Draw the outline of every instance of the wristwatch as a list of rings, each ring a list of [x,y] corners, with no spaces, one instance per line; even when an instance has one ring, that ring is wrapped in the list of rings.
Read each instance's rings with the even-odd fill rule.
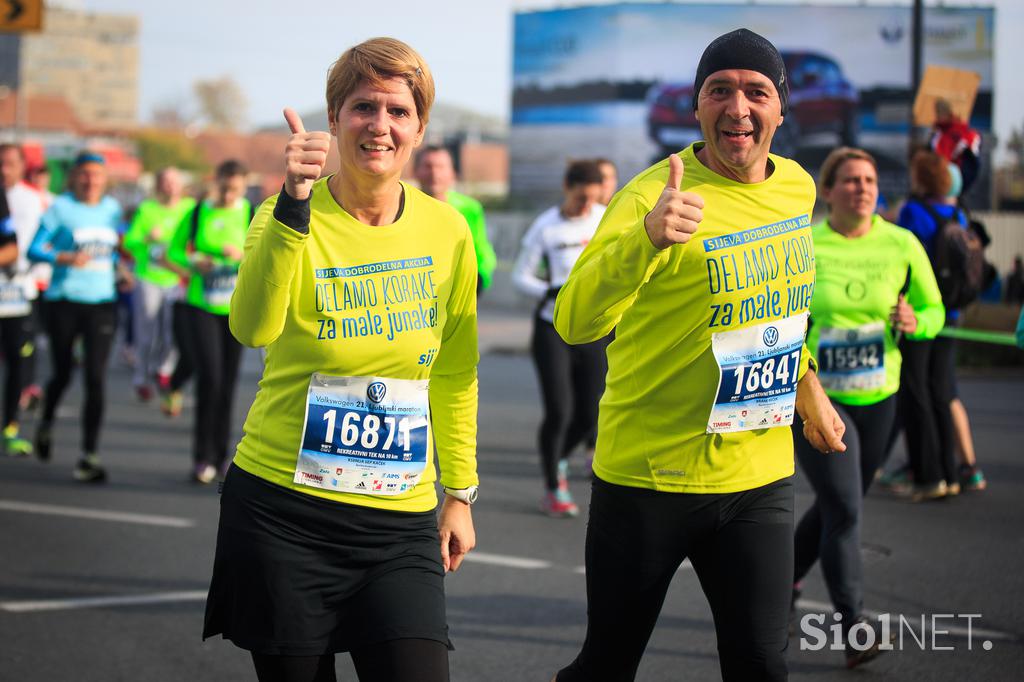
[[[476,502],[478,495],[478,486],[474,485],[463,489],[456,489],[445,487],[443,487],[444,494],[452,497],[468,505],[472,505]]]

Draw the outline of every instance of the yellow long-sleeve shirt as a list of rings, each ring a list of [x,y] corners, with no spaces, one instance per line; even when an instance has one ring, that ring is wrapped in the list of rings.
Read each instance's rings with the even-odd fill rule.
[[[402,216],[389,226],[370,226],[357,221],[337,204],[323,179],[313,185],[309,234],[303,234],[278,222],[272,215],[277,197],[269,199],[259,208],[249,232],[229,316],[232,333],[245,345],[266,347],[266,366],[234,462],[243,469],[266,480],[303,493],[357,505],[401,511],[424,511],[436,507],[434,445],[444,486],[461,489],[476,484],[477,342],[476,319],[476,263],[472,240],[465,221],[454,209],[403,183],[405,202]],[[320,456],[320,472],[304,469],[307,483],[296,482],[296,466],[316,428],[316,443],[336,445],[350,434],[365,446],[386,441],[401,451],[402,433],[396,434],[393,414],[389,434],[382,412],[373,431],[365,411],[352,418],[315,412],[311,376],[365,377],[414,382],[429,381],[429,416],[433,438],[425,438],[426,460],[422,476],[400,494],[375,494],[368,479],[368,494],[333,489],[347,464],[344,456]],[[372,403],[374,386],[363,385],[367,397]]]
[[[703,220],[690,242],[657,251],[645,231],[644,220],[664,190],[669,171],[667,159],[634,178],[611,202],[598,229],[557,296],[554,325],[568,343],[586,343],[616,330],[616,337],[608,349],[609,371],[600,409],[595,474],[610,483],[672,492],[725,493],[756,488],[794,473],[791,429],[781,427],[792,414],[792,404],[763,418],[757,411],[767,396],[790,390],[807,369],[809,355],[803,341],[814,279],[814,261],[810,225],[815,183],[795,162],[772,155],[773,172],[763,183],[741,184],[713,173],[695,157],[700,142],[680,153],[686,170],[681,189],[699,194],[704,200]],[[748,403],[729,403],[734,394],[752,397]],[[788,349],[767,365],[773,347]],[[717,337],[721,359],[717,359],[713,346]]]

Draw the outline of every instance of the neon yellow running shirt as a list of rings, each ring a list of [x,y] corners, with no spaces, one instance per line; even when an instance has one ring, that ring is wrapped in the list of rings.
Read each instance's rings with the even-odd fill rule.
[[[239,262],[223,254],[224,247],[229,245],[241,250],[246,242],[246,235],[252,215],[251,205],[247,199],[240,199],[231,206],[219,207],[205,200],[194,209],[183,216],[172,238],[168,251],[168,260],[191,271],[186,291],[185,302],[215,315],[227,315],[229,311],[229,301],[235,285]],[[203,274],[196,266],[195,259],[204,255],[213,261],[213,271]],[[197,228],[193,235],[193,212],[199,210]]]
[[[410,512],[425,511],[436,507],[434,452],[440,465],[442,485],[459,489],[476,484],[477,346],[476,315],[476,265],[471,236],[463,218],[452,208],[403,183],[405,202],[402,215],[391,225],[371,226],[357,221],[338,205],[323,178],[313,185],[310,232],[303,235],[273,218],[276,195],[262,204],[249,231],[229,319],[233,334],[245,345],[266,347],[265,369],[234,460],[239,467],[270,482],[302,493],[356,505]],[[385,440],[392,450],[401,444],[394,415],[387,429],[377,417],[376,431],[364,428],[368,418],[310,408],[314,374],[333,377],[378,377],[386,380],[362,386],[357,398],[364,400],[384,397],[372,388],[388,383],[388,395],[395,393],[393,384],[419,384],[428,380],[430,437],[422,440],[423,474],[411,489],[403,479],[389,496],[382,494],[391,482],[367,480],[366,485],[385,489],[363,493],[337,490],[351,471],[342,455],[316,469],[296,469],[300,454],[315,429],[322,445],[336,446],[349,435],[349,449],[380,447]],[[330,442],[326,427],[338,436]]]
[[[161,287],[173,287],[179,283],[179,276],[170,270],[153,263],[154,258],[165,254],[172,238],[183,217],[190,214],[195,206],[195,199],[185,196],[172,206],[166,206],[154,199],[146,199],[138,206],[130,227],[123,240],[123,247],[131,253],[135,261],[135,273],[139,278]]]
[[[852,405],[874,404],[895,393],[899,389],[901,358],[888,319],[909,273],[910,278],[907,301],[915,311],[918,323],[915,333],[906,335],[914,340],[934,338],[944,325],[945,311],[929,259],[921,243],[914,234],[875,215],[870,230],[862,236],[850,240],[832,229],[826,220],[813,226],[812,231],[817,262],[817,277],[811,307],[811,324],[806,343],[818,360],[819,378],[828,395],[839,402]]]
[[[803,327],[813,291],[814,259],[809,222],[815,194],[813,179],[793,161],[771,155],[774,171],[763,183],[741,184],[711,172],[695,157],[700,142],[680,152],[686,170],[681,189],[699,194],[704,200],[703,221],[689,243],[657,251],[644,229],[644,219],[662,193],[669,175],[667,159],[637,176],[613,198],[598,229],[557,298],[554,324],[568,343],[591,342],[616,329],[616,337],[608,349],[609,371],[600,409],[595,474],[614,484],[685,493],[725,493],[752,489],[793,474],[794,468],[791,429],[749,422],[743,413],[712,420],[713,410],[732,377],[713,351],[713,335],[734,336],[737,330],[760,328],[768,345],[779,341],[779,330],[786,326],[795,350],[784,358],[785,383],[806,372],[808,362]],[[737,431],[709,433],[712,421],[726,423]]]
[[[459,211],[466,220],[472,235],[476,255],[477,269],[483,288],[488,288],[491,284],[497,261],[496,255],[487,235],[484,212],[483,208],[480,202],[468,196],[450,190],[446,196],[447,202]]]

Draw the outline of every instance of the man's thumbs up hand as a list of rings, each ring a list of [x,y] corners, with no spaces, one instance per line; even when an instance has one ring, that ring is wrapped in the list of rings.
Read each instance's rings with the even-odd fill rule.
[[[669,176],[666,186],[653,209],[645,217],[644,223],[647,234],[655,248],[661,250],[678,243],[685,244],[696,231],[702,219],[703,199],[695,193],[679,191],[684,175],[684,164],[678,155],[674,154],[669,157]]]

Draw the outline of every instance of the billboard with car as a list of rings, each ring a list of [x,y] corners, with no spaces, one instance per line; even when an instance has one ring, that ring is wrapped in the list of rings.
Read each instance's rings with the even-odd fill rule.
[[[892,199],[906,192],[905,163],[910,130],[911,12],[909,6],[631,3],[614,3],[515,14],[510,181],[512,194],[520,198],[544,203],[557,195],[566,160],[600,155],[616,161],[624,181],[654,161],[701,138],[693,111],[693,77],[701,52],[714,37],[743,25],[773,40],[784,57],[791,85],[790,111],[775,138],[774,152],[798,159],[812,174],[831,148],[839,144],[861,145],[879,157],[882,191]],[[994,10],[987,7],[926,7],[924,63],[952,66],[978,73],[981,81],[970,124],[983,132],[991,131]]]

